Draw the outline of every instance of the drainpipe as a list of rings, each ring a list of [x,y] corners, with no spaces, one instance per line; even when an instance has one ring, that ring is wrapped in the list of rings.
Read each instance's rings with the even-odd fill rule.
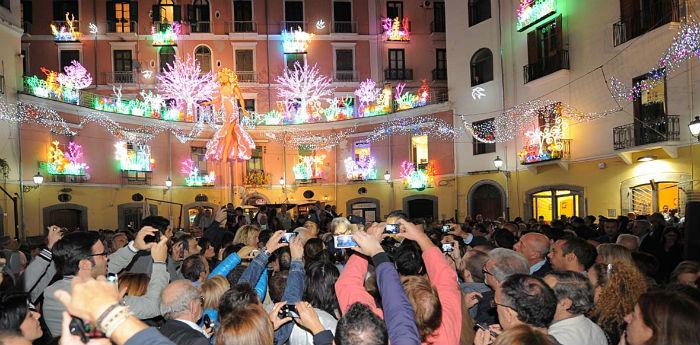
[[[265,4],[264,8],[265,12],[265,20],[266,52],[267,74],[267,89],[268,95],[267,99],[268,105],[268,112],[271,108],[271,97],[270,64],[270,56],[269,52],[270,46],[269,32],[268,15],[268,0],[265,0],[264,4]]]

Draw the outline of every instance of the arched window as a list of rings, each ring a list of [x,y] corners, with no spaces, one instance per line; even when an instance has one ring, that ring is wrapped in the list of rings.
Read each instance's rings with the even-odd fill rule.
[[[486,48],[483,48],[479,50],[472,56],[470,64],[471,76],[471,86],[475,86],[493,80],[493,56],[490,50]]]
[[[170,46],[164,46],[159,48],[159,60],[160,70],[161,72],[165,70],[168,64],[173,65],[175,61],[175,55],[176,53],[174,48]]]
[[[491,18],[491,0],[468,0],[469,27],[473,26],[481,22]]]
[[[205,73],[211,72],[211,53],[210,49],[206,46],[201,45],[197,47],[195,51],[195,59],[200,66],[202,72]]]
[[[195,0],[193,4],[187,6],[188,12],[188,18],[191,27],[191,31],[195,33],[203,33],[210,32],[210,5],[208,0]]]

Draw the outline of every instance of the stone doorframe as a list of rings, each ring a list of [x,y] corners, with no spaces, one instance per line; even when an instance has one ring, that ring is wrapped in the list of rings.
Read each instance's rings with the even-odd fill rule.
[[[88,211],[87,207],[78,204],[68,203],[61,203],[48,206],[43,208],[42,212],[43,222],[43,232],[47,234],[47,227],[53,224],[49,224],[50,218],[50,212],[58,210],[74,210],[81,211],[80,222],[80,228],[83,232],[89,230],[88,225]]]

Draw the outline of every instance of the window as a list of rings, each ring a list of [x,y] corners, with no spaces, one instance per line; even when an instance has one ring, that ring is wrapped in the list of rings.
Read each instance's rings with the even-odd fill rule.
[[[491,0],[468,0],[469,25],[470,27],[491,18]]]
[[[210,49],[206,46],[198,46],[195,51],[195,59],[200,66],[202,73],[207,73],[212,71],[211,53]]]
[[[296,62],[297,63],[298,62],[300,66],[304,66],[306,63],[306,54],[285,54],[286,65],[287,69],[293,70]]]
[[[132,50],[113,50],[113,61],[114,83],[133,83],[132,60]]]
[[[210,32],[210,8],[208,0],[195,0],[192,5],[187,5],[187,13],[191,28],[191,32],[196,33],[203,33]]]
[[[682,202],[683,198],[680,192],[682,191],[677,182],[661,182],[651,181],[652,183],[637,186],[630,188],[631,192],[632,206],[635,213],[639,215],[648,215],[657,212],[663,211],[665,205],[670,210],[676,209],[677,210],[682,209]]]
[[[70,13],[76,19],[74,20],[79,20],[79,3],[77,0],[69,1],[59,1],[53,0],[53,20],[56,21],[61,22],[65,21],[66,17],[66,13]]]
[[[401,1],[387,1],[387,17],[390,18],[403,18],[403,2]]]
[[[234,16],[234,32],[256,32],[254,25],[253,20],[253,6],[252,1],[244,0],[236,0],[233,2]]]
[[[436,60],[435,64],[436,68],[433,72],[433,80],[440,81],[447,80],[447,66],[446,49],[436,49]]]
[[[8,0],[4,0],[0,1],[0,6],[7,8],[9,11],[10,9],[10,1]]]
[[[120,2],[107,2],[106,10],[107,10],[108,31],[111,32],[123,33],[136,32],[136,25],[138,17],[138,3],[136,2],[118,1]]]
[[[524,79],[525,83],[542,77],[563,69],[569,69],[568,51],[563,48],[563,34],[562,17],[560,16],[554,20],[539,27],[535,30],[529,32],[527,37],[528,51],[528,59],[529,65],[525,66],[524,71]]]
[[[152,18],[154,22],[172,23],[181,21],[181,7],[175,4],[174,0],[159,0],[158,5],[154,5],[152,11]]]
[[[385,79],[390,80],[408,80],[412,79],[412,71],[406,70],[405,61],[405,49],[388,49],[388,68],[385,72]]]
[[[235,67],[239,82],[256,82],[256,78],[254,60],[254,53],[253,49],[235,49]]]
[[[205,158],[206,151],[206,147],[191,147],[191,158],[197,168],[202,176],[206,175],[209,173],[207,160]]]
[[[285,1],[284,3],[285,19],[284,28],[288,31],[296,30],[298,28],[304,29],[304,16],[303,1]]]
[[[249,112],[255,112],[256,110],[256,103],[255,99],[244,99],[244,102],[245,110]]]
[[[433,2],[433,21],[431,27],[432,32],[437,33],[443,33],[446,31],[445,20],[445,2]]]
[[[164,46],[159,48],[159,62],[160,70],[161,72],[165,70],[168,64],[173,65],[175,61],[175,55],[176,53],[174,48],[170,46]]]
[[[335,33],[352,33],[356,31],[353,24],[352,19],[352,6],[351,2],[347,1],[334,1],[333,4],[333,29]]]
[[[635,145],[643,145],[670,140],[677,136],[676,132],[678,127],[675,123],[671,123],[671,118],[667,115],[666,82],[665,78],[655,84],[651,89],[642,91],[639,98],[634,101],[634,133]],[[633,79],[634,85],[638,85],[651,77],[648,75],[644,75]]]
[[[59,51],[60,55],[60,60],[59,71],[63,72],[64,71],[64,67],[69,65],[73,62],[71,61],[76,61],[80,62],[80,51],[78,50],[61,50]]]
[[[33,21],[33,5],[32,1],[28,0],[23,0],[21,4],[22,25],[25,33],[31,32],[31,25]]]
[[[336,67],[336,76],[335,80],[340,81],[354,81],[354,53],[352,49],[335,49]]]
[[[22,57],[23,71],[23,76],[28,76],[30,73],[29,67],[30,68],[28,51],[27,49],[23,47],[23,49],[21,50],[23,58]]]
[[[258,145],[251,154],[251,158],[246,162],[246,172],[249,174],[253,172],[259,171],[263,171],[263,155],[264,147]]]
[[[621,18],[619,23],[615,24],[614,29],[615,46],[621,44],[631,39],[642,35],[647,32],[671,22],[678,22],[686,15],[685,1],[657,0],[620,0],[620,8]]]
[[[583,195],[582,191],[578,191],[565,189],[550,189],[530,194],[530,202],[532,205],[532,216],[536,219],[542,216],[546,222],[550,222],[555,219],[558,219],[562,216],[572,217],[573,216],[580,216],[581,206],[581,199]]]
[[[470,64],[471,76],[471,86],[479,85],[493,80],[493,58],[492,54],[490,50],[486,48],[483,48],[479,50],[472,56]]]
[[[478,155],[483,154],[492,153],[496,152],[496,143],[485,143],[474,138],[473,139],[473,155]],[[485,120],[479,121],[473,123],[473,128],[493,128],[494,118]],[[493,133],[486,133],[483,139],[494,139]]]
[[[371,156],[371,147],[369,143],[367,142],[356,142],[354,145],[354,157],[355,161],[359,161],[365,157],[367,157]]]
[[[423,135],[421,136],[415,136],[411,138],[411,148],[412,146],[411,155],[412,161],[416,168],[426,164],[429,162],[428,153],[428,135]]]

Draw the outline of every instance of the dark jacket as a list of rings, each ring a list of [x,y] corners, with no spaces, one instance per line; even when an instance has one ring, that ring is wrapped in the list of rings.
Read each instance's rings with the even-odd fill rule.
[[[532,275],[537,277],[542,278],[553,270],[549,260],[545,260],[545,263],[536,271],[532,273]]]
[[[165,324],[160,329],[161,334],[162,334],[173,342],[178,345],[209,345],[209,339],[200,332],[194,329],[185,323],[177,320],[167,320]]]
[[[160,333],[154,327],[150,327],[135,334],[130,338],[126,341],[125,345],[174,345],[174,343]]]

